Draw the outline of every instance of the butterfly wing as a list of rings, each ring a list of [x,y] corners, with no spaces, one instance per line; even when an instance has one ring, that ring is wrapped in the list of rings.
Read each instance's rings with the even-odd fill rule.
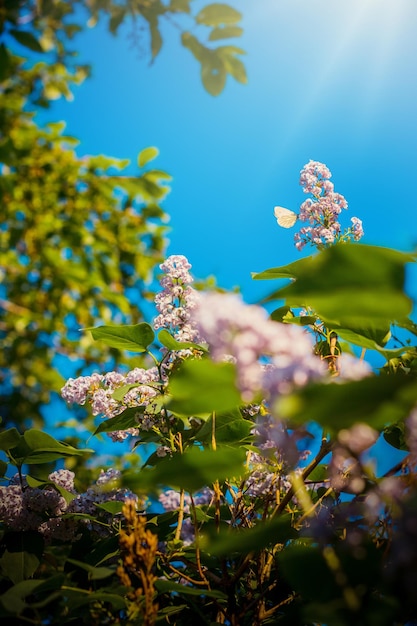
[[[279,206],[274,207],[274,214],[277,220],[278,225],[285,228],[289,228],[293,226],[298,219],[298,215],[294,212],[290,210]]]

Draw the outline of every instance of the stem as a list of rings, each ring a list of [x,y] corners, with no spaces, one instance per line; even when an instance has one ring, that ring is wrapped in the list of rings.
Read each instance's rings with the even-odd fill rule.
[[[183,522],[184,518],[184,506],[185,494],[184,489],[181,489],[180,493],[180,497],[179,512],[176,531],[175,534],[175,540],[178,541],[180,540],[180,536]]]

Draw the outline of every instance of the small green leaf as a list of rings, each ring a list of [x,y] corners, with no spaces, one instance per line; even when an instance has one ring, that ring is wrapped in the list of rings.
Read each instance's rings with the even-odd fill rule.
[[[101,340],[107,345],[111,347],[134,352],[142,352],[146,351],[148,346],[154,341],[155,336],[151,326],[144,322],[135,325],[113,326],[102,326],[90,328],[86,328],[83,330],[89,330],[95,340]]]
[[[199,588],[194,588],[187,585],[184,585],[167,580],[159,579],[155,581],[155,587],[159,593],[174,593],[186,595],[201,596],[216,598],[221,599],[226,599],[227,597],[225,593],[217,590],[211,590]]]
[[[124,430],[131,428],[138,427],[136,416],[144,412],[144,407],[135,407],[133,408],[128,408],[122,413],[104,421],[98,426],[94,432],[94,435],[104,432],[113,432],[119,430]]]
[[[155,147],[149,147],[144,149],[139,153],[138,158],[138,164],[140,168],[144,167],[146,164],[156,158],[159,154],[159,150]]]
[[[209,36],[209,41],[216,41],[216,40],[232,38],[241,36],[243,33],[243,28],[236,26],[228,26],[224,27],[215,27],[211,32]]]
[[[220,3],[214,3],[204,7],[196,16],[196,23],[214,27],[226,24],[234,24],[238,22],[242,19],[242,15],[236,10],[228,5]]]
[[[203,352],[207,352],[207,349],[199,344],[191,342],[181,342],[175,339],[166,329],[159,330],[158,337],[160,343],[171,351],[177,351],[189,349],[196,350]]]
[[[10,33],[19,44],[35,52],[43,53],[44,51],[41,45],[38,40],[34,36],[34,35],[29,32],[19,30],[15,29],[10,29]]]
[[[99,580],[110,577],[115,574],[115,570],[110,568],[104,567],[96,567],[80,561],[70,558],[66,561],[88,572],[88,576],[90,580]]]
[[[0,433],[0,449],[6,451],[17,446],[20,442],[22,438],[22,434],[21,436],[15,427],[14,427]]]

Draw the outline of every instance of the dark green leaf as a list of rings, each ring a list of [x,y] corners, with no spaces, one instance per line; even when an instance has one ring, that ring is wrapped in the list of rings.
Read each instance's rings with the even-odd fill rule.
[[[221,599],[225,599],[227,598],[226,594],[220,591],[216,590],[211,590],[199,588],[194,588],[187,585],[183,585],[167,580],[160,579],[155,582],[155,587],[159,593],[175,593],[187,595],[200,596],[211,597]]]
[[[14,427],[0,433],[0,450],[6,451],[17,446],[20,442],[22,438],[22,434],[21,436],[15,427]]]
[[[70,558],[66,561],[88,572],[88,576],[90,580],[100,580],[106,578],[115,574],[115,569],[104,567],[96,567],[80,561]]]
[[[27,597],[34,593],[36,589],[42,585],[44,581],[40,580],[25,580],[16,584],[0,596],[0,603],[6,610],[15,615],[21,614],[27,606],[25,599]]]
[[[5,535],[3,542],[5,546],[5,550],[0,560],[0,566],[2,573],[10,579],[15,584],[33,576],[39,565],[43,552],[44,543],[42,537],[35,531],[28,530],[24,532],[12,532]]]
[[[14,29],[10,29],[10,33],[15,39],[19,44],[35,52],[43,53],[44,51],[41,45],[37,39],[36,39],[32,33],[24,31]]]

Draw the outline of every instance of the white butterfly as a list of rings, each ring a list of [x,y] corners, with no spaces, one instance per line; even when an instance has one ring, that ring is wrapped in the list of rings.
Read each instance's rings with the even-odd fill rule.
[[[274,207],[274,214],[276,218],[278,223],[281,227],[288,228],[292,227],[298,219],[298,215],[294,212],[290,210],[279,206]]]

